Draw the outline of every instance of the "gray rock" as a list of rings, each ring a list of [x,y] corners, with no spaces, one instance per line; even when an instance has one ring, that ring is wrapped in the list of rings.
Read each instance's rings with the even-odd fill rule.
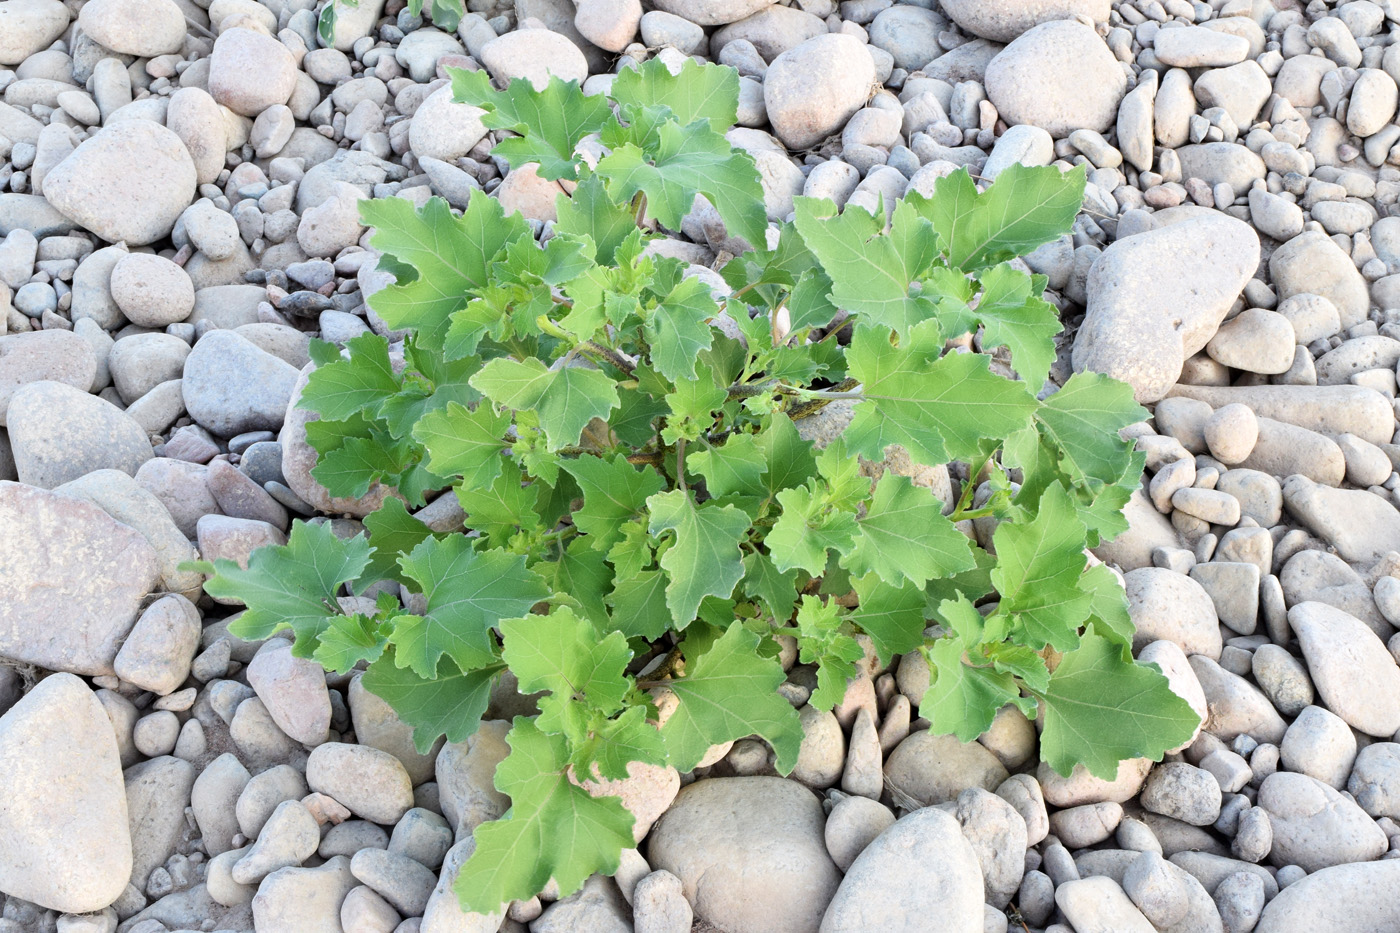
[[[118,652],[113,665],[116,674],[125,681],[163,696],[173,693],[186,679],[198,647],[202,621],[195,606],[183,596],[173,593],[162,597],[145,609]]]
[[[1055,901],[1078,933],[1155,933],[1154,927],[1128,897],[1118,883],[1109,877],[1098,876],[1069,882],[1056,887]]]
[[[1028,848],[1026,822],[1012,805],[1000,796],[979,788],[969,788],[958,796],[953,814],[977,857],[985,887],[984,900],[997,909],[1004,908],[1019,888],[1025,868],[1024,851]]]
[[[390,852],[406,856],[433,870],[438,869],[454,841],[454,832],[445,819],[437,813],[420,806],[409,810],[394,828],[388,847]]]
[[[850,36],[827,34],[814,37],[779,55],[769,67],[763,83],[765,106],[775,134],[791,149],[805,149],[836,133],[864,103],[874,79],[874,64],[864,47]]]
[[[1289,610],[1289,623],[1297,636],[1314,683],[1328,709],[1358,731],[1387,739],[1400,728],[1400,670],[1380,639],[1360,621],[1341,611],[1321,603],[1307,602],[1296,605]]]
[[[323,668],[315,660],[293,657],[291,644],[282,639],[273,639],[263,646],[248,665],[247,679],[280,729],[293,739],[307,746],[315,746],[325,741],[330,726],[332,711]]]
[[[444,745],[436,758],[436,774],[443,814],[454,828],[459,838],[467,837],[481,823],[497,818],[510,807],[509,798],[495,788],[494,777],[496,768],[509,753],[505,738],[511,724],[503,720],[485,720],[477,730],[463,742]]]
[[[1288,477],[1283,486],[1285,504],[1289,511],[1305,528],[1335,547],[1341,557],[1352,563],[1375,561],[1389,551],[1400,550],[1400,512],[1387,501],[1360,490],[1345,490],[1322,486],[1302,476]]]
[[[65,216],[108,241],[138,246],[148,244],[169,234],[177,218],[193,198],[196,182],[195,166],[178,135],[150,120],[134,119],[111,123],[77,146],[70,155],[47,173],[44,179],[44,197]]]
[[[7,414],[9,439],[20,481],[50,489],[99,469],[115,469],[130,475],[154,455],[148,437],[134,420],[105,400],[63,383],[40,381],[26,384],[13,394]]]
[[[841,877],[823,845],[823,812],[816,797],[800,785],[774,776],[700,780],[684,788],[649,836],[647,854],[652,867],[668,871],[680,879],[697,916],[723,928],[751,930],[755,933],[816,933]],[[960,841],[954,821],[944,815]]]
[[[152,872],[167,862],[175,852],[185,829],[185,810],[190,804],[192,787],[196,778],[195,769],[188,761],[163,755],[127,768],[124,779],[132,853],[131,883],[143,891]]]
[[[1126,90],[1126,78],[1116,58],[1092,28],[1072,19],[1044,22],[1024,32],[991,60],[987,67],[985,81],[987,95],[1007,123],[1027,123],[1041,127],[1059,139],[1080,128],[1106,132],[1116,120],[1118,106]]]
[[[321,840],[318,821],[301,801],[287,800],[280,803],[269,817],[260,832],[256,841],[231,868],[231,878],[236,884],[256,885],[268,875],[283,868],[299,866],[317,850]]]
[[[1385,860],[1324,868],[1289,885],[1267,904],[1255,933],[1353,933],[1360,930],[1388,930],[1400,926],[1400,902],[1393,896],[1396,886],[1400,884],[1400,860]]]
[[[945,0],[941,5],[945,13],[964,30],[978,36],[999,42],[1009,42],[1034,26],[1046,21],[1071,18],[1078,14],[1086,15],[1096,22],[1106,22],[1109,16],[1109,5],[1103,0],[1024,0],[1020,2],[994,2],[990,0]]]
[[[86,340],[74,333],[61,330],[44,330],[0,336],[0,427],[6,423],[6,412],[14,392],[25,384],[38,381],[60,382],[86,392],[92,387],[98,371],[98,362],[93,350]]]
[[[1350,328],[1365,319],[1370,305],[1367,284],[1351,260],[1323,231],[1306,231],[1285,243],[1272,254],[1269,261],[1270,274],[1280,301],[1299,294],[1318,295],[1331,301],[1338,311],[1342,329]]]
[[[214,45],[208,71],[208,91],[216,102],[241,115],[253,117],[275,104],[286,104],[296,86],[296,61],[285,46],[270,36],[252,29],[238,27],[221,32]]]
[[[200,773],[191,790],[191,808],[206,851],[211,857],[231,851],[233,837],[240,832],[235,809],[238,799],[252,776],[233,753],[226,753],[216,758]]]
[[[1345,863],[1367,861],[1378,858],[1389,847],[1386,835],[1358,805],[1323,783],[1305,775],[1281,771],[1267,777],[1259,787],[1258,805],[1269,814],[1273,832],[1273,844],[1269,861],[1278,866],[1296,864],[1310,872]]]
[[[1198,826],[1212,825],[1220,814],[1222,796],[1220,786],[1210,773],[1184,762],[1166,762],[1155,767],[1149,775],[1142,792],[1141,802],[1144,809]]]
[[[1282,739],[1287,726],[1265,696],[1253,684],[1222,668],[1219,664],[1207,657],[1196,655],[1188,659],[1192,669],[1196,674],[1206,698],[1209,711],[1204,730],[1227,742],[1240,735],[1249,735],[1257,741],[1277,743]]]
[[[196,343],[185,364],[182,386],[186,408],[195,421],[215,434],[226,437],[247,431],[263,429],[276,430],[282,426],[297,377],[296,369],[237,334],[215,330]]]
[[[1348,725],[1331,712],[1321,707],[1309,706],[1301,711],[1288,729],[1280,746],[1280,763],[1285,769],[1305,774],[1339,790],[1345,788],[1357,754],[1357,742]]]
[[[256,838],[277,807],[284,802],[303,799],[308,793],[306,781],[297,769],[288,764],[280,764],[260,772],[247,781],[237,800],[235,811],[239,829],[244,836],[250,839]]]
[[[994,791],[1008,776],[1008,772],[992,753],[978,743],[964,743],[950,735],[939,735],[922,730],[909,735],[888,757],[885,764],[886,788],[895,804],[910,809],[935,805],[955,800],[963,791],[973,786]]]
[[[889,808],[875,800],[858,796],[842,796],[828,815],[824,830],[824,836],[827,849],[833,861],[842,872],[847,871],[858,855],[879,835],[895,823],[895,817]]]
[[[60,672],[44,679],[0,719],[0,781],[8,792],[0,807],[0,892],[60,912],[77,913],[101,910],[120,896],[131,874],[132,856],[125,789],[111,722],[99,702],[78,677]]]
[[[47,668],[91,675],[111,674],[120,643],[134,624],[140,604],[158,578],[156,554],[143,536],[85,501],[14,483],[0,481],[0,524],[10,531],[0,539],[0,561],[7,570],[0,578],[0,655]]]
[[[317,453],[306,440],[306,425],[320,417],[314,412],[296,407],[307,381],[307,376],[312,367],[308,364],[295,380],[290,396],[284,407],[284,421],[278,440],[283,449],[282,468],[288,487],[299,497],[318,511],[362,517],[378,509],[392,490],[376,482],[372,483],[366,494],[360,498],[334,497],[310,475],[317,462]]]
[[[336,856],[317,868],[285,868],[270,874],[260,885],[251,905],[256,930],[296,929],[305,933],[338,933],[343,930],[340,923],[340,908],[346,896],[358,884],[350,870],[350,859]]]
[[[436,875],[425,866],[406,856],[380,849],[366,848],[356,853],[351,860],[351,869],[357,879],[371,888],[404,916],[422,916],[437,881]]]
[[[354,677],[348,689],[348,702],[357,742],[387,752],[400,760],[415,786],[434,779],[434,761],[445,740],[439,738],[424,755],[417,751],[413,738],[413,728],[402,722],[387,703],[364,687],[360,677]],[[443,776],[438,775],[438,783],[444,784]]]
[[[953,933],[979,933],[983,928],[983,886],[976,853],[960,832],[958,822],[937,807],[925,807],[900,820],[874,840],[853,863],[835,893],[820,925],[820,933],[856,933],[876,929],[905,933],[926,929],[929,917],[938,916],[941,928]]]
[[[1367,746],[1358,753],[1347,786],[1348,791],[1369,815],[1376,818],[1387,816],[1393,819],[1400,818],[1400,745],[1390,742],[1379,742]]]
[[[334,798],[361,818],[384,824],[395,824],[413,804],[412,787],[402,765],[392,755],[370,747],[337,743],[325,743],[313,750],[307,762],[306,779],[311,789]]]
[[[504,918],[504,912],[487,914],[464,911],[454,888],[463,865],[475,851],[475,841],[469,834],[455,845],[448,853],[441,873],[423,915],[419,933],[497,933]]]
[[[1170,927],[1184,918],[1190,907],[1186,886],[1182,884],[1172,865],[1164,860],[1158,852],[1146,851],[1138,855],[1125,871],[1121,883],[1125,893],[1149,921],[1159,928]]]
[[[30,56],[46,48],[64,32],[71,18],[67,8],[56,0],[12,0],[0,9],[0,66],[12,66],[21,64]]]
[[[666,871],[655,871],[640,880],[634,889],[632,897],[634,930],[638,933],[689,933],[692,927],[693,913],[683,894],[683,887],[678,878]]]
[[[1218,660],[1223,645],[1215,605],[1209,593],[1193,578],[1158,567],[1147,567],[1130,571],[1123,577],[1131,616],[1135,626],[1134,649],[1140,650],[1153,641],[1166,640],[1178,645],[1187,655],[1202,655]]]

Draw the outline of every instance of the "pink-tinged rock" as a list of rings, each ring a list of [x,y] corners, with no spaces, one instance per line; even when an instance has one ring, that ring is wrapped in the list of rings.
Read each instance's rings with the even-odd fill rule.
[[[324,667],[312,659],[293,657],[290,643],[283,639],[273,639],[260,649],[249,665],[247,671],[248,681],[264,704],[273,720],[288,736],[305,745],[316,746],[326,740],[332,714]]]

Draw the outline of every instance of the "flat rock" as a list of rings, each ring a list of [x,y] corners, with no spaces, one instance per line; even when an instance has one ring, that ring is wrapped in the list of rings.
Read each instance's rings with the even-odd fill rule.
[[[92,39],[105,48],[125,55],[148,57],[180,52],[185,40],[186,24],[179,5],[172,0],[90,0],[80,11],[78,25]]]
[[[53,670],[92,675],[110,674],[120,644],[135,622],[142,601],[158,581],[157,555],[143,535],[85,501],[16,483],[0,481],[0,526],[7,530],[0,538],[0,611],[0,655]]]
[[[132,848],[128,825],[127,798],[112,724],[104,709],[80,678],[61,672],[44,679],[0,719],[0,783],[7,791],[0,799],[0,892],[64,913],[82,913],[104,909],[121,895],[132,872]]]
[[[136,119],[111,123],[83,142],[44,176],[44,198],[61,213],[105,240],[137,246],[149,244],[169,234],[180,213],[189,205],[195,193],[196,173],[194,162],[177,134],[150,120]]]
[[[862,933],[876,929],[893,933],[917,933],[928,929],[930,917],[938,917],[938,929],[947,933],[979,933],[983,928],[983,880],[976,853],[963,835],[957,820],[937,807],[926,807],[902,818],[871,842],[848,869],[822,919],[820,933]]]
[[[1223,215],[1211,214],[1172,224],[1114,242],[1092,265],[1087,283],[1087,314],[1072,351],[1075,371],[1093,370],[1130,383],[1139,402],[1154,402],[1166,395],[1180,377],[1183,361],[1205,347],[1259,263],[1259,238],[1246,223]]]
[[[1302,774],[1280,771],[1268,776],[1259,787],[1258,805],[1268,813],[1273,831],[1273,844],[1269,861],[1278,866],[1296,864],[1310,872],[1346,863],[1370,861],[1379,857],[1389,847],[1386,835],[1356,803],[1322,782]]]
[[[0,336],[0,426],[4,426],[10,399],[19,386],[36,381],[61,382],[86,392],[91,388],[97,372],[97,359],[90,345],[81,337],[66,330],[44,330]]]
[[[1362,931],[1382,931],[1400,928],[1400,900],[1393,895],[1400,884],[1400,860],[1381,860],[1328,867],[1310,874],[1285,888],[1267,904],[1256,928],[1256,933],[1358,933]]]
[[[1395,415],[1390,403],[1379,391],[1359,386],[1264,385],[1260,386],[1213,386],[1178,384],[1171,388],[1170,395],[1198,399],[1217,409],[1233,403],[1241,403],[1253,410],[1257,416],[1291,424],[1326,435],[1352,434],[1373,444],[1388,444],[1395,428]]]
[[[712,26],[723,25],[741,20],[770,6],[774,0],[660,0],[656,5],[657,9],[679,16],[693,23],[703,26]]]
[[[842,877],[824,846],[823,829],[825,818],[818,797],[798,784],[774,777],[743,777],[700,780],[684,788],[648,837],[648,862],[655,869],[665,869],[678,877],[697,917],[724,929],[758,933],[815,933]]]
[[[154,454],[147,435],[133,419],[107,401],[61,382],[43,381],[26,384],[13,394],[7,414],[8,432],[20,481],[50,489],[99,469],[114,469],[132,475]]]

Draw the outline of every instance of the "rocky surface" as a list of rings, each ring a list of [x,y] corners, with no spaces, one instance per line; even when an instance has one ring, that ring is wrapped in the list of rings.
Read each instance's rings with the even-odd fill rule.
[[[794,0],[475,0],[453,35],[389,0],[341,4],[329,43],[317,34],[318,0],[0,0],[0,640],[0,933],[647,931],[728,933],[953,930],[1333,933],[1400,928],[1400,442],[1395,401],[1400,360],[1400,6],[1386,0]],[[1152,417],[1127,431],[1147,457],[1143,491],[1125,509],[1131,529],[1095,553],[1121,572],[1137,631],[1134,645],[1204,717],[1200,734],[1161,762],[1124,761],[1114,782],[1038,766],[1036,726],[1010,710],[976,743],[929,734],[916,717],[929,669],[913,655],[852,681],[838,715],[805,706],[811,671],[794,665],[787,688],[806,734],[796,772],[780,779],[763,743],[746,739],[693,773],[639,773],[623,798],[644,820],[615,880],[596,876],[576,895],[517,903],[501,915],[463,914],[450,890],[479,825],[510,806],[492,783],[508,723],[492,718],[466,741],[417,751],[409,729],[355,677],[332,676],[278,639],[252,645],[226,633],[237,606],[210,601],[184,564],[283,540],[291,519],[334,520],[348,533],[391,492],[334,500],[316,480],[299,395],[311,366],[307,341],[387,332],[365,300],[388,282],[357,213],[363,198],[497,197],[548,229],[559,189],[494,157],[480,110],[452,102],[446,67],[484,67],[497,82],[565,77],[601,88],[619,68],[655,55],[676,66],[689,54],[734,65],[741,73],[740,142],[770,180],[770,218],[786,218],[798,193],[871,209],[964,165],[989,180],[1013,163],[1086,167],[1089,185],[1072,233],[1028,256],[1066,322],[1052,383],[1085,368],[1127,380]],[[685,255],[703,266],[742,245],[710,222],[686,223]],[[967,480],[957,463],[937,477],[945,501]]]

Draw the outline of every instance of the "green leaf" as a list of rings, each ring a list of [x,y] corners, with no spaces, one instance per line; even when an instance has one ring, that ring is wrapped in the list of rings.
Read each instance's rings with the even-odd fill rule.
[[[632,142],[623,141],[598,163],[596,173],[605,179],[615,201],[628,201],[639,191],[646,194],[648,214],[670,229],[680,230],[682,218],[691,212],[695,195],[702,194],[715,206],[731,234],[755,244],[763,244],[767,221],[758,174],[750,155],[732,147],[725,137],[713,131],[706,122],[697,121],[684,128],[671,121],[658,128],[656,147],[645,151]]]
[[[942,505],[927,489],[915,487],[907,477],[886,473],[876,485],[875,494],[864,516],[858,520],[859,535],[849,553],[843,555],[842,564],[858,576],[874,571],[887,583],[898,586],[905,579],[920,586],[935,577],[944,577],[971,569],[975,566],[968,539],[942,512]]]
[[[507,218],[497,198],[473,197],[460,218],[454,217],[446,201],[434,196],[417,212],[410,201],[396,197],[360,201],[361,220],[376,229],[370,243],[393,261],[399,270],[412,269],[417,277],[385,287],[370,299],[371,306],[391,329],[414,329],[426,345],[441,348],[451,314],[466,306],[468,295],[490,283],[491,262],[509,241],[531,234],[524,218],[515,212]]]
[[[808,701],[817,709],[830,710],[844,698],[849,681],[856,676],[856,663],[864,657],[864,651],[843,622],[840,606],[833,601],[824,602],[816,597],[803,596],[796,618],[796,628],[788,631],[795,633],[799,648],[799,661],[817,666],[817,687]]]
[[[362,662],[373,662],[382,656],[388,643],[387,634],[383,625],[374,619],[360,614],[333,618],[330,625],[322,632],[311,657],[329,671],[340,673],[349,672]]]
[[[421,520],[410,514],[402,501],[393,497],[387,497],[379,509],[364,518],[364,523],[374,552],[356,583],[356,592],[361,592],[372,583],[384,580],[407,582],[399,564],[400,557],[411,552],[427,538],[435,535]]]
[[[512,805],[506,817],[479,825],[473,833],[477,848],[464,865],[455,888],[467,909],[484,913],[498,912],[511,900],[529,900],[553,878],[562,897],[575,892],[592,873],[614,874],[619,866],[621,849],[634,847],[632,828],[635,819],[616,796],[594,797],[569,779],[570,750],[565,736],[545,734],[533,720],[518,716],[507,739],[512,751],[495,770],[496,789],[510,796]]]
[[[896,347],[889,343],[887,330],[874,327],[857,327],[848,354],[850,373],[862,383],[863,401],[857,403],[855,417],[844,434],[853,452],[875,461],[883,460],[885,446],[901,443],[917,463],[938,464],[954,459],[973,460],[985,450],[986,438],[1003,438],[1028,424],[1039,405],[1025,384],[991,374],[986,355],[954,352],[939,358],[943,342],[933,321],[912,329],[906,346]]]
[[[372,663],[361,679],[365,688],[388,703],[402,721],[413,728],[414,746],[420,754],[427,754],[439,737],[446,736],[448,742],[462,742],[476,732],[489,702],[492,683],[505,666],[500,664],[467,672],[460,671],[446,656],[440,661],[433,677],[426,679],[419,677],[412,669],[398,666],[391,647],[384,656]]]
[[[1075,373],[1057,392],[1047,398],[1035,415],[1042,432],[1060,449],[1062,468],[1077,482],[1093,479],[1106,483],[1118,482],[1133,454],[1132,444],[1119,438],[1118,430],[1148,417],[1148,412],[1135,402],[1132,386],[1096,373]]]
[[[1011,674],[980,666],[971,666],[964,662],[965,645],[960,638],[946,637],[934,642],[929,652],[930,662],[937,675],[921,702],[918,714],[930,721],[934,732],[956,735],[963,742],[972,742],[990,727],[997,711],[1006,704],[1017,701],[1020,696],[1016,682]]]
[[[537,413],[552,450],[578,444],[584,427],[595,417],[604,418],[619,404],[615,383],[602,371],[571,366],[549,371],[538,358],[529,358],[522,362],[503,357],[489,361],[470,381],[471,385],[497,404],[505,407],[531,410]]]
[[[929,222],[917,216],[912,207],[897,207],[891,232],[886,236],[883,210],[876,216],[860,208],[839,212],[831,201],[800,198],[796,203],[796,225],[804,241],[820,261],[832,283],[831,300],[838,307],[864,315],[867,321],[903,332],[935,315],[935,306],[930,297],[910,288],[912,282],[923,274],[936,255],[937,239]]]
[[[923,631],[927,625],[925,614],[926,597],[922,589],[906,581],[893,585],[882,581],[878,574],[872,573],[855,579],[853,585],[859,599],[858,608],[852,611],[849,619],[871,637],[882,665],[887,665],[894,656],[906,653],[920,647],[924,641]]]
[[[645,330],[650,346],[651,359],[656,370],[673,382],[696,379],[696,363],[699,353],[711,347],[713,331],[708,322],[719,310],[706,283],[698,277],[682,278],[649,316]]]
[[[729,437],[724,444],[689,453],[686,460],[687,469],[704,477],[710,495],[719,498],[733,493],[745,495],[762,495],[765,491],[760,479],[767,466],[765,455],[754,435],[738,434]]]
[[[321,365],[311,371],[296,407],[317,412],[323,418],[340,421],[369,408],[372,415],[384,400],[399,390],[400,380],[394,372],[389,358],[386,338],[373,334],[364,334],[345,342],[350,357]]]
[[[698,379],[678,382],[674,391],[664,396],[672,416],[661,436],[666,444],[673,444],[681,438],[693,441],[704,437],[714,423],[713,413],[725,403],[727,393],[724,386],[716,384],[714,371],[702,364],[697,364]]]
[[[996,529],[993,539],[999,564],[990,576],[1001,598],[999,610],[1013,617],[1022,642],[1038,649],[1048,644],[1060,651],[1071,650],[1077,642],[1077,629],[1087,619],[1094,596],[1079,585],[1085,566],[1085,531],[1064,488],[1056,483],[1041,497],[1039,511],[1033,520],[1024,523],[1004,522]]]
[[[262,641],[283,628],[291,628],[295,637],[293,652],[297,657],[309,657],[319,636],[341,612],[336,600],[343,585],[357,579],[370,560],[370,544],[362,535],[343,540],[335,535],[328,523],[314,525],[294,521],[287,545],[262,547],[251,553],[246,571],[233,561],[222,559],[200,566],[202,572],[214,574],[203,587],[212,598],[240,600],[248,608],[232,623],[231,630],[239,638]]]
[[[572,539],[555,560],[537,562],[530,568],[544,578],[554,593],[563,595],[576,602],[600,631],[607,630],[610,626],[605,597],[610,591],[613,578],[612,570],[608,566],[606,552],[595,549],[586,537],[579,536]]]
[[[777,753],[777,769],[785,775],[795,767],[803,733],[795,709],[775,691],[784,678],[783,670],[775,661],[762,659],[756,654],[760,638],[736,621],[698,658],[687,657],[687,676],[666,683],[681,702],[661,730],[669,750],[672,765],[682,771],[690,771],[714,745],[755,734],[766,740]]]
[[[1099,634],[1124,647],[1131,648],[1135,627],[1130,615],[1126,593],[1117,576],[1105,565],[1099,564],[1088,568],[1081,577],[1080,585],[1091,594],[1090,616],[1093,620]]]
[[[1044,276],[1030,276],[1003,262],[981,272],[978,278],[981,289],[975,308],[959,302],[950,302],[942,304],[940,318],[946,333],[953,335],[974,331],[980,323],[983,329],[981,340],[983,347],[1005,346],[1011,351],[1013,367],[1031,387],[1038,388],[1044,384],[1056,354],[1053,337],[1063,329],[1056,309],[1041,297],[1046,281]]]
[[[668,107],[682,127],[700,119],[707,119],[713,132],[724,133],[737,122],[737,109],[739,94],[739,75],[732,67],[712,64],[700,64],[689,58],[685,59],[679,73],[672,75],[666,62],[659,58],[652,58],[636,66],[620,69],[609,94],[620,106],[636,108]]]
[[[507,619],[499,623],[504,642],[503,658],[518,679],[522,695],[548,691],[551,695],[539,701],[541,713],[535,722],[544,732],[565,734],[576,744],[585,741],[590,708],[608,716],[620,711],[631,685],[623,670],[632,657],[625,636],[615,631],[600,639],[592,623],[577,616],[569,607],[556,607],[547,615]]]
[[[561,463],[561,468],[575,478],[583,492],[583,506],[573,511],[572,523],[587,536],[595,549],[605,550],[622,538],[624,524],[645,509],[649,497],[665,488],[665,480],[649,466],[636,467],[620,455],[610,459],[586,455]]]
[[[527,163],[538,163],[538,175],[548,180],[575,179],[577,175],[575,149],[583,138],[602,129],[612,115],[606,99],[599,95],[585,96],[578,83],[552,76],[544,90],[536,90],[531,81],[510,81],[504,90],[494,90],[487,70],[473,71],[449,68],[455,101],[483,109],[482,124],[492,130],[508,130],[517,135],[501,140],[492,153],[504,158],[514,170]]]
[[[539,491],[522,485],[523,477],[519,466],[512,461],[504,461],[500,476],[488,487],[456,486],[456,496],[467,515],[466,526],[485,535],[492,546],[505,546],[516,533],[517,527],[528,532],[540,532],[544,531],[537,509]]]
[[[653,536],[673,531],[676,540],[659,561],[668,574],[667,600],[676,628],[681,629],[696,617],[701,600],[706,596],[728,598],[744,574],[740,545],[750,526],[750,518],[732,505],[718,506],[712,503],[697,504],[691,493],[681,490],[653,494],[646,500],[650,513],[650,531]]]
[[[776,622],[781,624],[791,617],[797,601],[797,570],[779,571],[769,556],[754,551],[744,557],[745,576],[743,582],[745,595],[758,597],[763,600]]]
[[[610,617],[614,629],[628,638],[641,638],[652,640],[662,637],[672,624],[672,617],[666,601],[667,575],[659,570],[639,570],[624,578],[619,574],[608,600],[612,610]]]
[[[427,467],[441,476],[461,475],[463,483],[471,486],[490,485],[500,473],[502,460],[501,453],[510,446],[505,439],[511,420],[508,415],[495,413],[490,406],[482,405],[471,411],[454,401],[443,409],[429,413],[420,419],[413,431],[414,438],[425,447],[429,455]]]
[[[967,171],[959,171],[938,180],[931,200],[915,195],[908,199],[934,225],[944,246],[949,264],[967,270],[974,270],[1030,252],[1042,244],[1053,241],[1069,230],[1082,204],[1086,174],[1080,167],[1063,174],[1056,166],[1030,167],[1017,164],[1002,172],[987,190],[979,193]]]
[[[323,485],[332,496],[356,498],[363,497],[373,483],[402,472],[409,464],[410,450],[382,431],[372,431],[368,437],[346,437],[339,446],[318,455],[316,466],[310,471],[312,478]]]
[[[826,566],[828,549],[843,552],[850,547],[858,531],[855,515],[832,505],[816,492],[814,482],[806,486],[791,488],[778,493],[777,500],[782,507],[782,513],[764,540],[776,567],[783,572],[798,567],[813,576],[819,576]]]
[[[772,416],[767,428],[758,435],[758,444],[765,454],[766,465],[762,480],[766,487],[765,494],[771,497],[786,488],[801,486],[816,473],[816,461],[812,453],[813,443],[801,438],[792,420],[786,414],[778,413]]]
[[[590,172],[584,172],[570,198],[558,199],[555,229],[560,233],[587,237],[595,246],[594,258],[601,265],[610,265],[614,260],[617,249],[629,236],[637,231],[636,220],[630,212],[614,203],[608,195],[602,179]]]
[[[466,535],[455,534],[441,540],[428,538],[400,561],[404,574],[419,586],[428,603],[422,616],[404,614],[393,618],[396,661],[424,678],[432,677],[443,655],[450,657],[463,671],[488,666],[497,661],[491,629],[502,619],[520,616],[550,593],[539,576],[526,569],[524,557],[497,550],[477,552]]]
[[[1166,678],[1154,667],[1133,662],[1114,641],[1091,632],[1085,632],[1078,647],[1064,655],[1040,698],[1045,703],[1044,728],[1041,738],[1041,757],[1060,774],[1068,775],[1076,764],[1083,764],[1093,776],[1112,781],[1122,760],[1139,756],[1159,760],[1165,751],[1189,740],[1200,719],[1185,700],[1173,693]]]

